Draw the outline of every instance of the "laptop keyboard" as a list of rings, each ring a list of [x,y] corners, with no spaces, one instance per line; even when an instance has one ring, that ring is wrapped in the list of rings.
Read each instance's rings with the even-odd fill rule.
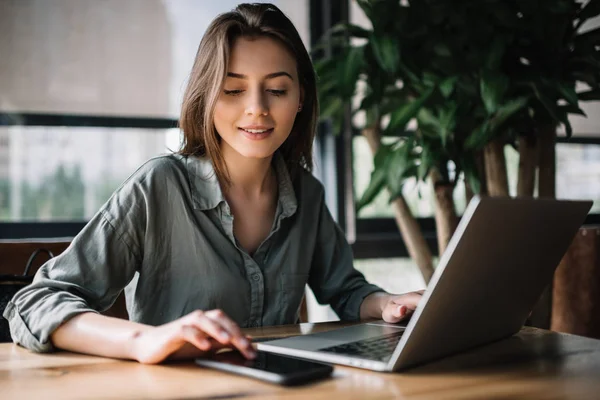
[[[322,352],[337,353],[362,358],[371,360],[384,361],[384,362],[389,360],[399,341],[405,330],[399,330],[399,331],[386,335],[368,339],[361,340],[344,344],[321,349],[318,350]]]

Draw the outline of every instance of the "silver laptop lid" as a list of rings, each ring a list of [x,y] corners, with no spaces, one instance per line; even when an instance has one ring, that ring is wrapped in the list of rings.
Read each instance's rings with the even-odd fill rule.
[[[519,331],[542,292],[551,281],[554,271],[592,206],[592,201],[566,201],[549,199],[482,197],[475,196],[469,204],[446,250],[442,256],[420,304],[412,318],[388,365],[388,370],[395,370],[422,363],[509,336]]]

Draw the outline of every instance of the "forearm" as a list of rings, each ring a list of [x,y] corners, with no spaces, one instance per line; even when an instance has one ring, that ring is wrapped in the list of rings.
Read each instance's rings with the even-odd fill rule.
[[[150,328],[150,326],[116,318],[109,317],[89,312],[77,315],[62,325],[51,334],[51,339],[55,347],[65,350],[81,353],[113,358],[128,359],[134,359],[133,344],[136,338],[144,331]]]
[[[366,296],[361,304],[360,311],[360,319],[381,319],[383,310],[386,302],[389,298],[390,294],[383,292],[376,292]]]

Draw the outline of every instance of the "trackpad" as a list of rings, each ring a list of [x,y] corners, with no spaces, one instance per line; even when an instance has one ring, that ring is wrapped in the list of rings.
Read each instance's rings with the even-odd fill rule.
[[[284,339],[266,342],[265,344],[289,348],[307,350],[316,350],[355,341],[378,337],[394,333],[405,329],[401,327],[386,325],[376,325],[362,324],[331,331],[300,336]]]
[[[343,341],[331,340],[326,339],[322,338],[317,338],[312,335],[306,335],[304,336],[299,336],[283,339],[265,342],[264,345],[273,346],[277,346],[287,348],[303,350],[317,350],[321,348],[330,347],[345,343]]]

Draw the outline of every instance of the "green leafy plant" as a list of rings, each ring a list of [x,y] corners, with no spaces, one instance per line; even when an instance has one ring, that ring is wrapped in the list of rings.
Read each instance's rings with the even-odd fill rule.
[[[503,147],[508,144],[517,147],[521,157],[517,195],[532,196],[534,192],[535,172],[539,166],[539,195],[554,196],[554,149],[557,126],[563,125],[568,136],[572,133],[568,114],[583,114],[578,101],[600,100],[600,28],[582,32],[585,21],[600,14],[600,1],[550,0],[421,0],[409,1],[387,0],[357,0],[358,4],[372,24],[371,30],[351,24],[336,25],[322,40],[322,45],[331,46],[333,56],[317,60],[315,66],[320,79],[319,92],[322,118],[332,120],[335,132],[341,129],[348,106],[353,114],[354,128],[365,136],[374,155],[374,168],[369,186],[356,202],[358,209],[370,203],[383,189],[388,191],[398,226],[410,253],[427,281],[433,270],[431,253],[403,196],[403,186],[409,178],[429,182],[434,186],[436,223],[440,255],[444,250],[458,221],[452,195],[458,181],[464,178],[468,194],[509,195]],[[384,136],[397,138],[394,143],[383,145],[381,140]],[[409,121],[415,121],[417,129],[407,132]],[[577,93],[576,86],[586,84],[587,90]],[[358,97],[361,102],[352,108],[352,99]]]

